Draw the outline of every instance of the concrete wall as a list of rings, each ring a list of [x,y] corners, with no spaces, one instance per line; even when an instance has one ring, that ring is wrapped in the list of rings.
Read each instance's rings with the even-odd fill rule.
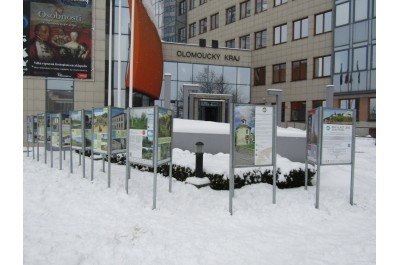
[[[204,152],[213,154],[222,153],[229,153],[229,149],[230,145],[229,140],[229,135],[225,134],[207,134],[193,133],[173,132],[173,148],[178,148],[184,150],[188,150],[195,153],[195,143],[200,141],[204,143]],[[277,137],[277,152],[280,156],[285,157],[294,162],[299,162],[304,163],[306,150],[305,151],[306,143],[306,138],[296,137]]]

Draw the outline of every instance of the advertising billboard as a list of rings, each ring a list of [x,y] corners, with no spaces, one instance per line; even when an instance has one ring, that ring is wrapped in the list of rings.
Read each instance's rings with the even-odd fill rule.
[[[81,149],[83,144],[82,124],[82,111],[71,111],[70,117],[71,123],[71,144],[73,149]]]
[[[348,109],[339,109],[323,108],[322,121],[322,145],[321,164],[352,164],[352,154],[353,132],[353,111]]]
[[[307,159],[312,162],[317,163],[318,144],[318,140],[319,122],[320,122],[318,109],[314,109],[307,112],[307,118]]]
[[[126,114],[124,109],[123,108],[111,107],[111,130],[112,128],[111,135],[112,133],[111,140],[111,152],[113,153],[117,153],[125,151],[126,147]]]
[[[108,110],[107,106],[102,108],[97,108],[93,109],[93,136],[92,134],[93,142],[93,152],[97,153],[106,154],[108,149]]]
[[[172,110],[163,108],[158,108],[158,152],[157,150],[158,158],[158,163],[161,164],[169,162],[171,160],[172,140],[172,121],[173,117],[172,114]]]
[[[30,143],[34,143],[34,137],[33,124],[33,120],[34,116],[27,116],[27,141]]]
[[[79,79],[92,79],[92,55],[93,51],[92,38],[92,0],[34,0],[28,1],[24,0],[23,11],[23,74],[27,76],[36,76],[66,78]]]
[[[37,136],[38,142],[43,143],[45,142],[45,137],[46,121],[45,114],[43,113],[37,115]]]
[[[85,147],[87,150],[91,149],[92,141],[92,111],[88,110],[85,110],[84,113],[85,138]]]
[[[51,114],[51,145],[54,147],[59,147],[60,143],[59,133],[60,131],[60,123],[61,115],[59,114]]]
[[[234,104],[234,133],[233,131],[234,138],[234,160],[233,162],[234,166],[247,166],[272,165],[273,143],[273,108],[269,106],[243,105],[238,104]]]

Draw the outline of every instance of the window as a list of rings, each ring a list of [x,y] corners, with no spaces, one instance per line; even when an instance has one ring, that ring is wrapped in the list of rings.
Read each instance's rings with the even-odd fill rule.
[[[199,3],[199,5],[203,5],[203,4],[207,3],[207,0],[200,0]]]
[[[242,19],[250,16],[251,14],[251,5],[250,0],[240,3],[240,19]]]
[[[255,3],[255,12],[256,14],[264,11],[267,10],[267,0],[256,0]]]
[[[241,37],[240,38],[240,44],[239,48],[242,49],[250,49],[250,35],[246,35]]]
[[[342,50],[344,51],[339,51],[335,52],[334,73],[346,73],[348,70],[348,50]]]
[[[305,19],[298,20],[293,22],[293,40],[295,40],[304,38],[308,37],[308,18],[303,18]]]
[[[279,64],[273,65],[273,83],[278,83],[285,82],[286,80],[286,63],[281,63],[283,64]]]
[[[305,121],[306,111],[306,101],[299,101],[295,102],[291,102],[291,121],[294,122],[303,122]]]
[[[366,70],[367,54],[367,47],[361,47],[359,48],[353,49],[353,71],[355,71]]]
[[[182,27],[184,28],[180,28],[178,31],[178,38],[179,42],[186,42],[186,27]]]
[[[274,45],[277,45],[282,43],[286,43],[287,39],[287,24],[283,24],[285,25],[282,25],[274,27]]]
[[[215,29],[219,27],[219,13],[215,13],[217,14],[211,15],[211,21],[210,30],[211,30]]]
[[[355,4],[354,19],[355,22],[367,19],[368,17],[368,0],[355,0]]]
[[[254,68],[254,86],[263,85],[265,85],[265,73],[266,67],[264,66],[265,67]]]
[[[316,35],[332,31],[332,11],[328,11],[323,13],[315,15],[315,35]]]
[[[374,121],[376,120],[376,98],[369,98],[369,120]]]
[[[372,48],[372,69],[376,69],[376,45],[373,45]]]
[[[226,47],[229,48],[235,48],[235,39],[230,40],[226,41]]]
[[[205,18],[199,21],[199,34],[201,34],[207,32],[207,18]]]
[[[323,106],[321,107],[326,107],[326,100],[313,100],[312,103],[312,107],[313,109]]]
[[[331,57],[330,55],[328,56],[314,58],[314,78],[318,78],[327,77],[331,75]]]
[[[46,102],[46,112],[51,113],[69,113],[69,111],[74,110],[74,93],[73,89],[74,85],[74,82],[69,80],[68,81],[64,80],[55,80],[47,79]]]
[[[229,24],[235,22],[235,18],[236,8],[237,7],[233,6],[227,9],[226,10],[226,24]]]
[[[279,6],[288,2],[288,0],[274,0],[274,4],[275,8],[277,6]]]
[[[340,4],[336,6],[336,22],[335,26],[337,27],[348,24],[349,22],[349,16],[350,14],[349,7],[350,9],[349,2],[345,2],[347,3]]]
[[[307,61],[305,58],[304,60],[296,61],[292,62],[292,81],[306,80],[307,78]]]
[[[255,49],[265,48],[266,46],[266,30],[262,30],[264,31],[256,32],[255,35]]]
[[[344,99],[340,100],[340,108],[343,109],[355,109],[356,111],[356,121],[359,121],[359,99],[357,98],[353,99]]]
[[[197,0],[189,0],[189,9],[191,10],[195,8],[196,6],[195,5],[195,1]]]
[[[184,1],[179,2],[179,15],[182,15],[186,13],[186,0],[182,0]]]
[[[195,36],[196,36],[196,23],[193,23],[189,25],[189,38],[191,38]]]

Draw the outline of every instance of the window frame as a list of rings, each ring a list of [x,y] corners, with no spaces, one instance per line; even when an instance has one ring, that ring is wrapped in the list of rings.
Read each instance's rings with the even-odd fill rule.
[[[218,13],[212,14],[210,17],[210,31],[215,29],[219,28],[219,11]]]
[[[266,0],[255,0],[255,14],[258,14],[267,10],[268,6],[268,1]],[[265,1],[266,6],[264,10],[263,6],[263,5]],[[260,9],[258,9],[258,4],[260,4]]]
[[[253,69],[253,72],[254,86],[261,86],[266,85],[266,67],[264,66],[260,67],[257,67]],[[257,72],[257,71],[262,70],[258,75],[259,77],[258,79],[256,78]],[[259,80],[258,81],[258,82],[255,81]]]
[[[239,38],[239,49],[243,49],[250,50],[250,44],[251,46],[250,39],[250,34],[246,34],[248,35],[244,35],[240,37]],[[247,47],[243,48],[242,45],[242,39],[245,38],[246,38],[245,44],[246,44],[245,46]],[[248,48],[247,45],[247,39],[248,41]]]
[[[199,35],[203,34],[207,32],[207,17],[204,18],[199,20]],[[205,21],[205,25],[203,24]]]
[[[354,106],[355,104],[356,115],[356,119],[357,123],[359,120],[359,116],[360,102],[360,98],[343,98],[339,99],[339,108],[342,109],[353,109],[348,107],[349,106],[351,106],[351,102],[349,101],[353,100],[355,101]],[[347,101],[346,108],[342,108],[342,101]]]
[[[306,17],[293,21],[292,28],[293,26],[292,35],[292,39],[293,41],[303,39],[308,38],[309,34],[309,29],[308,31],[309,24],[308,17]],[[298,23],[296,22],[300,22],[300,36],[299,38],[295,38],[295,23]],[[305,36],[303,36],[303,21],[306,20],[307,20],[307,35]]]
[[[368,121],[376,121],[376,109],[375,112],[375,118],[371,118],[371,100],[374,99],[375,99],[375,110],[376,108],[376,97],[369,97],[368,100]]]
[[[307,80],[307,59],[302,59],[300,60],[292,61],[292,82],[299,81]],[[299,69],[298,75],[298,79],[295,79],[295,78],[297,71],[295,71],[295,65],[296,63],[300,63],[299,64],[298,70]],[[302,65],[305,65],[305,70],[303,73],[302,69]]]
[[[247,0],[245,1],[244,1],[239,4],[240,9],[240,13],[239,20],[244,19],[251,16],[251,0]],[[243,15],[243,11],[244,9],[244,13]]]
[[[274,29],[273,36],[273,41],[274,45],[278,45],[282,44],[287,43],[287,23],[279,25],[278,25],[272,28]],[[286,26],[286,39],[283,43],[282,38],[282,27],[285,26]],[[275,42],[276,38],[275,39],[276,33],[276,29],[279,28],[280,37],[280,41],[277,43]]]
[[[276,7],[280,6],[284,4],[287,4],[288,2],[288,0],[274,0],[274,7]]]
[[[324,55],[326,56],[322,56],[314,57],[313,62],[313,77],[314,79],[318,79],[330,77],[332,76],[332,55]],[[322,74],[321,76],[317,76],[316,73],[316,60],[318,59],[322,59]],[[324,75],[325,58],[328,58],[326,57],[330,57],[331,63],[329,65],[330,68],[329,75]]]
[[[189,10],[194,10],[192,9],[196,8],[196,0],[189,0]]]
[[[290,121],[293,122],[305,122],[306,120],[306,101],[293,101],[291,102],[290,103]],[[299,113],[298,117],[297,119],[293,119],[293,113],[294,111],[298,111]],[[300,106],[304,106],[304,110],[303,108],[294,108],[294,106],[295,104]],[[299,117],[299,116],[303,116],[304,117]],[[300,114],[304,113],[303,114],[303,115]]]
[[[261,49],[266,48],[267,38],[266,40],[267,36],[267,29],[265,29],[254,33],[254,49],[257,50]],[[257,46],[258,42],[258,39],[257,38],[259,33],[261,33],[260,39],[261,41],[259,42],[261,42],[259,47]],[[265,42],[263,46],[263,34],[265,31]]]
[[[335,17],[334,22],[335,20],[335,24],[334,27],[340,27],[348,25],[351,23],[350,9],[351,9],[350,1],[345,1],[347,2],[340,3],[335,5],[335,14],[336,16],[338,15],[337,8],[342,5],[348,4],[349,5],[348,12],[348,18],[346,23],[338,25],[336,24],[338,20],[337,21],[337,17]]]
[[[228,48],[235,48],[235,39],[233,39],[225,41],[225,46]],[[233,43],[233,47],[228,47],[227,43],[228,44],[229,43]]]
[[[196,31],[196,22],[189,24],[189,34],[188,38],[192,38],[195,37],[197,32]]]
[[[179,2],[179,15],[183,15],[186,14],[186,9],[187,11],[186,4],[186,0],[183,0]]]
[[[207,3],[207,0],[199,0],[199,6],[204,4]]]
[[[236,5],[232,6],[226,9],[226,25],[231,24],[235,22],[236,22],[236,6],[234,6]],[[231,20],[229,19],[230,17],[227,15],[231,14],[231,18],[232,18]],[[233,12],[233,18],[232,15],[232,10]]]
[[[282,83],[286,82],[286,63],[281,63],[279,64],[274,64],[272,67],[272,84]],[[276,65],[278,68],[278,80],[275,80],[275,75],[274,75]],[[282,70],[284,70],[284,75],[282,75]],[[283,65],[284,67],[284,68],[282,67]],[[281,78],[282,77],[284,78]]]
[[[329,11],[320,12],[322,13],[315,14],[314,19],[314,35],[319,35],[327,33],[332,32],[333,20],[333,14],[332,10],[327,10]],[[331,13],[331,26],[329,31],[325,31],[326,18],[326,14],[329,13]],[[318,33],[317,32],[317,16],[319,16],[322,15],[322,32]]]
[[[183,28],[179,28],[178,31],[178,41],[182,42],[186,42],[187,38],[187,28],[185,27],[181,27]],[[182,31],[184,32],[184,34],[180,34],[183,32]],[[182,35],[185,37],[183,38],[182,39]]]

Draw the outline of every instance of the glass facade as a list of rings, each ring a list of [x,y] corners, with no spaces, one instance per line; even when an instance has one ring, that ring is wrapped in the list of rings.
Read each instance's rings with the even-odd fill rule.
[[[171,62],[164,62],[164,73],[171,73],[171,99],[176,117],[182,117],[183,99],[183,84],[196,84],[200,85],[201,93],[226,94],[232,94],[234,98],[234,102],[241,103],[250,103],[251,69],[244,67],[236,67],[216,65],[198,64]],[[164,97],[164,82],[163,84],[160,99]],[[160,105],[164,104],[161,99],[160,101],[156,101],[156,104]]]

